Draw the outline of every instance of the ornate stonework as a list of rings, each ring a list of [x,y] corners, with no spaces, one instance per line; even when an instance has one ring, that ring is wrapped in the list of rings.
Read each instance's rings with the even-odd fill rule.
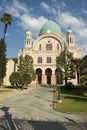
[[[24,46],[24,48],[18,51],[18,64],[20,64],[20,59],[26,55],[29,55],[33,57],[33,64],[36,75],[35,83],[38,84],[53,84],[53,85],[57,83],[58,79],[58,77],[56,75],[56,57],[60,55],[61,51],[63,51],[66,45],[67,50],[73,53],[73,57],[76,58],[80,58],[81,56],[81,51],[77,48],[75,47],[74,42],[74,37],[73,33],[71,29],[68,29],[66,33],[66,44],[63,39],[64,39],[62,35],[61,30],[58,24],[52,21],[49,21],[43,25],[40,31],[40,33],[36,40],[32,44],[32,33],[28,30],[25,35]],[[14,62],[11,60],[7,62],[7,70],[6,75],[4,79],[4,83],[5,85],[9,85],[9,77],[12,72],[14,72]],[[72,81],[75,85],[77,82],[77,76],[76,79],[72,80]]]
[[[20,57],[22,56],[24,57],[26,55],[31,55],[33,58],[34,64],[33,62],[35,72],[36,74],[36,83],[39,84],[55,84],[57,83],[56,74],[55,76],[56,66],[56,58],[64,49],[65,45],[62,34],[60,30],[59,25],[56,31],[57,23],[55,26],[55,22],[52,22],[52,24],[53,25],[55,29],[52,28],[51,23],[49,20],[48,22],[43,25],[40,31],[40,33],[39,35],[32,45],[31,46],[31,41],[29,42],[30,44],[28,44],[26,43],[26,39],[32,39],[32,35],[26,35],[25,38],[24,48],[18,52],[18,58],[20,62]],[[76,58],[80,58],[81,56],[81,51],[75,47],[74,42],[74,36],[72,30],[68,30],[66,36],[66,42],[67,50],[73,53],[73,56]],[[76,79],[72,82],[76,83]],[[45,26],[46,24],[46,28]],[[50,29],[50,25],[51,27]]]

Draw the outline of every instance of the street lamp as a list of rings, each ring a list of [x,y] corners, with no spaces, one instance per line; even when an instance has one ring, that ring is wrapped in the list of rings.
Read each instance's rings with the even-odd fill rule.
[[[59,70],[58,77],[58,81],[59,81],[57,85],[58,93],[58,98],[57,99],[58,103],[62,103],[61,92],[60,79],[60,68]]]

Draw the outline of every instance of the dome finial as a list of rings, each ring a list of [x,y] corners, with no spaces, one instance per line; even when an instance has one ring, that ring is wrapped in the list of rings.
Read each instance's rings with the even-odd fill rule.
[[[67,31],[67,34],[71,34],[69,35],[73,34],[73,32],[71,28],[69,27]]]
[[[27,32],[26,30],[26,35],[29,36],[30,35],[31,37],[32,34],[29,28]]]

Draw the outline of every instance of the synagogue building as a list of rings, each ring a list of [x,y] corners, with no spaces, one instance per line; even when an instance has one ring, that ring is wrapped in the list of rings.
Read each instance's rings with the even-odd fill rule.
[[[72,53],[74,58],[81,58],[81,53],[80,49],[76,48],[74,42],[74,34],[72,30],[70,29],[69,28],[66,32],[66,36],[65,37],[66,41],[64,41],[64,37],[63,37],[61,29],[59,25],[55,22],[50,20],[43,24],[43,25],[40,30],[38,37],[36,38],[34,42],[33,42],[32,38],[33,34],[28,30],[25,35],[24,46],[24,48],[18,51],[18,63],[20,63],[20,59],[26,55],[28,55],[32,56],[33,60],[34,71],[35,71],[36,76],[35,83],[38,84],[50,84],[54,85],[57,83],[56,68],[57,70],[56,63],[56,59],[65,48],[65,46],[67,50]],[[72,81],[75,85],[77,81],[77,79],[74,79]]]

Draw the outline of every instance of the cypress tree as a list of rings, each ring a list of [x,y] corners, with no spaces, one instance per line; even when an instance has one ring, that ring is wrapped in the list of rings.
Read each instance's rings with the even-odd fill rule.
[[[0,39],[0,87],[2,85],[4,76],[6,75],[6,45],[4,39]]]

